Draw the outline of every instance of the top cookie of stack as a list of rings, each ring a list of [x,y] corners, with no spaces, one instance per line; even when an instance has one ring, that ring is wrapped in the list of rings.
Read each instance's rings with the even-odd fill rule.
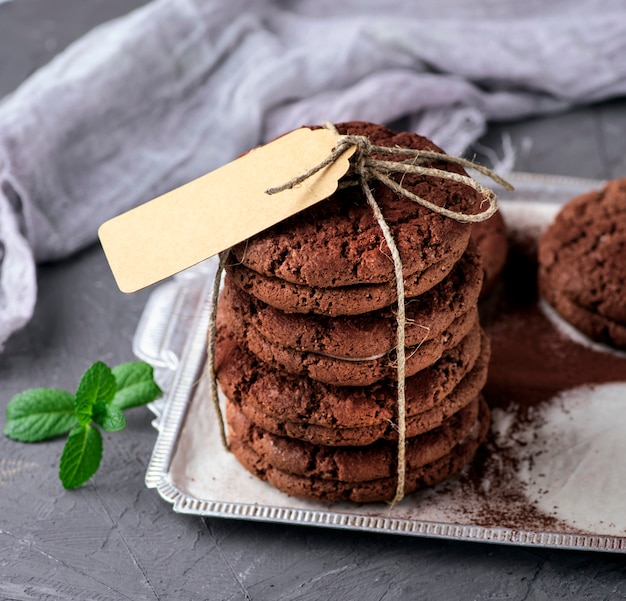
[[[392,401],[395,396],[396,288],[393,262],[382,232],[358,185],[339,189],[332,197],[233,247],[219,308],[216,373],[230,404],[227,411],[232,450],[249,470],[288,493],[324,500],[352,499],[362,501],[392,499],[395,459],[392,442],[397,413]],[[483,276],[479,254],[470,239],[471,226],[444,216],[400,196],[381,183],[371,181],[370,186],[397,245],[403,268],[407,317],[406,332],[407,424],[420,423],[407,429],[408,442],[414,453],[407,464],[406,493],[455,474],[468,462],[487,432],[489,412],[479,394],[485,380],[489,346],[478,324],[477,303]],[[442,178],[409,174],[401,176],[403,188],[440,206],[468,215],[481,211],[482,196],[467,185]],[[348,455],[353,466],[365,460],[364,452],[388,458],[384,477],[365,476],[360,469],[358,481],[318,470],[297,469],[297,461],[285,464],[287,454],[327,454],[338,462],[337,447],[342,446],[342,462]],[[355,122],[336,125],[339,132],[367,136],[374,145],[443,152],[429,140],[415,134],[391,132],[388,128],[368,123]],[[462,168],[443,161],[434,161],[428,166],[465,175]],[[386,411],[373,411],[350,399],[375,399]],[[433,446],[420,436],[448,440],[447,445],[437,444],[439,455],[425,451]],[[371,436],[372,427],[382,421],[379,435]],[[302,411],[287,406],[301,403]],[[412,378],[420,381],[420,386],[411,386]],[[422,399],[426,388],[431,398]],[[328,411],[318,410],[326,402]],[[345,439],[342,429],[351,431]]]
[[[360,314],[387,306],[395,301],[395,283],[393,262],[379,226],[358,185],[336,191],[332,197],[235,246],[232,251],[238,263],[229,269],[230,274],[240,287],[275,307],[288,312],[340,315]],[[371,182],[372,191],[390,227],[402,261],[407,297],[419,295],[443,279],[463,253],[470,238],[471,226],[447,218],[406,199],[399,200],[398,195],[379,182]],[[406,175],[402,177],[402,186],[413,193],[443,207],[465,213],[477,213],[480,209],[482,197],[466,185],[441,178]],[[367,123],[349,123],[336,126],[340,132],[367,136],[373,144],[442,152],[432,142],[416,134],[404,133],[397,134],[384,127]],[[442,162],[430,166],[464,175],[462,167]]]

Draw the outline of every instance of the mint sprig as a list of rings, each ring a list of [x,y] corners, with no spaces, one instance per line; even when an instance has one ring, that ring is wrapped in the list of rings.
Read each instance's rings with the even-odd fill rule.
[[[27,390],[13,397],[7,406],[4,433],[7,437],[23,442],[38,442],[69,433],[60,461],[59,475],[64,488],[71,489],[79,487],[86,482],[96,473],[102,459],[103,441],[99,427],[108,432],[120,431],[126,426],[125,410],[152,402],[163,393],[154,380],[153,367],[143,362],[132,362],[121,364],[112,369],[99,360],[89,367],[83,375],[74,394],[62,390],[41,388]]]

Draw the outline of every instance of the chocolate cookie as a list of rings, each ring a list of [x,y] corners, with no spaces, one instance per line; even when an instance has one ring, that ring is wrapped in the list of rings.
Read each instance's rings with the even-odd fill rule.
[[[363,427],[349,428],[328,427],[297,422],[280,422],[257,410],[253,405],[243,405],[242,410],[252,421],[268,431],[284,436],[317,444],[332,446],[358,446],[372,443],[378,440],[397,440],[397,427],[395,421]],[[486,382],[486,370],[481,367],[474,368],[445,399],[442,403],[430,409],[414,415],[408,415],[405,420],[407,436],[416,436],[439,426],[446,419],[474,400]]]
[[[303,313],[315,313],[330,316],[355,315],[382,309],[397,301],[396,285],[394,281],[380,284],[366,284],[337,287],[313,287],[302,284],[294,284],[278,278],[266,276],[237,263],[229,263],[226,268],[228,274],[234,283],[245,291],[271,306],[286,312]],[[465,248],[459,248],[440,261],[423,271],[409,276],[404,280],[406,298],[421,295],[443,280],[450,272],[463,254]]]
[[[472,224],[471,238],[477,245],[482,261],[484,276],[481,293],[481,298],[485,297],[494,289],[495,285],[505,266],[508,253],[508,245],[506,225],[501,212],[497,212],[487,220]]]
[[[341,358],[351,359],[376,356],[387,353],[395,347],[397,326],[395,309],[391,307],[375,312],[354,316],[342,316],[333,318],[316,314],[303,314],[285,313],[260,301],[233,284],[231,278],[227,275],[220,303],[224,304],[226,312],[237,314],[237,321],[247,328],[252,327],[265,339],[272,343],[297,350],[318,353]],[[441,335],[456,318],[467,312],[468,308],[476,305],[481,288],[482,278],[481,260],[473,243],[450,274],[436,286],[427,292],[406,301],[406,322],[405,333],[407,346],[416,346]]]
[[[231,444],[232,451],[243,466],[260,479],[266,480],[276,488],[290,495],[321,501],[335,502],[340,501],[367,502],[392,500],[395,495],[397,483],[395,475],[357,483],[338,480],[295,475],[273,467],[250,446],[234,438]],[[420,488],[432,486],[457,474],[472,460],[479,446],[485,439],[490,424],[490,412],[485,402],[481,400],[479,417],[466,437],[447,454],[431,463],[407,471],[404,490],[406,495]]]
[[[246,406],[251,406],[281,422],[298,422],[338,428],[360,427],[376,424],[385,424],[394,419],[397,394],[395,385],[388,380],[366,387],[337,387],[280,371],[261,361],[239,344],[234,336],[225,326],[218,330],[216,370],[221,387],[227,396]],[[477,363],[479,359],[486,364],[489,359],[489,341],[480,331],[472,331],[460,344],[447,351],[437,362],[406,380],[407,413],[411,415],[423,412],[440,403]]]
[[[339,189],[330,197],[234,247],[231,251],[239,262],[255,272],[291,283],[323,288],[353,285],[388,283],[394,281],[393,263],[381,230],[359,185]],[[454,253],[464,251],[470,236],[470,226],[442,216],[400,196],[385,185],[372,181],[370,186],[392,233],[400,254],[405,276],[422,272]],[[440,206],[467,213],[480,212],[482,196],[465,184],[435,177],[428,177],[411,174],[400,174],[394,177],[409,191]],[[353,122],[336,125],[339,132],[366,136],[376,145],[392,147],[396,146],[441,152],[431,141],[412,133],[397,134],[386,127],[369,123]],[[449,163],[433,161],[429,166],[448,171],[465,174],[464,169]],[[386,160],[397,161],[403,158],[373,156]]]
[[[626,348],[626,221],[626,178],[610,181],[601,191],[593,191],[573,199],[564,206],[541,238],[539,244],[539,285],[541,294],[566,320],[592,339],[620,348]]]
[[[254,422],[271,432],[319,444],[332,445],[368,444],[380,438],[392,439],[397,436],[393,425],[396,421],[397,389],[387,380],[367,387],[336,387],[275,370],[241,347],[226,327],[219,330],[216,368],[220,384],[226,396],[241,407],[242,411]],[[485,383],[489,358],[489,341],[480,331],[472,331],[459,345],[450,350],[435,364],[406,380],[406,400],[407,430],[411,436],[435,427],[474,398]]]
[[[301,374],[318,381],[340,386],[366,386],[385,378],[395,378],[397,371],[394,353],[382,353],[377,356],[349,359],[311,352],[302,352],[275,344],[267,340],[255,329],[247,325],[240,315],[233,313],[221,317],[227,322],[239,341],[264,362],[293,374]],[[406,348],[405,372],[408,377],[436,362],[446,350],[455,346],[474,328],[479,328],[477,307],[473,307],[453,321],[449,327],[440,335],[415,346]]]
[[[397,444],[381,441],[365,446],[334,447],[317,445],[270,433],[250,421],[234,404],[229,402],[226,406],[226,419],[228,424],[230,441],[236,440],[250,447],[272,467],[288,473],[302,476],[350,482],[360,482],[393,476],[397,471]],[[434,461],[449,453],[469,432],[474,425],[478,416],[480,399],[478,397],[447,419],[438,427],[420,435],[407,438],[406,445],[407,469],[416,469]]]

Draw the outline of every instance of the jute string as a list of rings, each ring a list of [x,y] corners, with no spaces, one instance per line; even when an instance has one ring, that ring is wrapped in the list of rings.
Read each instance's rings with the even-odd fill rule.
[[[215,276],[211,293],[211,300],[208,333],[207,358],[209,374],[209,384],[212,403],[218,419],[220,437],[223,447],[230,452],[230,446],[226,434],[224,421],[220,405],[215,367],[215,350],[217,334],[217,310],[219,291],[223,274],[229,255],[229,251],[225,251],[219,254],[219,261]]]
[[[325,159],[304,173],[279,186],[266,190],[267,194],[272,195],[297,186],[335,161],[352,146],[356,146],[348,174],[339,183],[340,188],[359,184],[372,210],[390,251],[393,262],[397,297],[396,332],[397,426],[398,437],[397,454],[397,484],[392,506],[403,499],[405,492],[406,468],[406,400],[405,377],[406,362],[405,345],[406,315],[403,268],[399,252],[391,231],[370,188],[370,181],[379,181],[398,194],[439,214],[464,223],[474,223],[489,219],[497,210],[497,197],[493,191],[470,177],[440,169],[423,166],[426,162],[438,161],[455,164],[478,171],[510,191],[513,186],[487,168],[465,159],[433,151],[373,145],[366,136],[350,135],[340,135],[333,123],[325,123],[324,127],[339,135],[337,145]],[[413,174],[436,177],[461,183],[469,186],[480,193],[488,205],[487,209],[475,214],[468,214],[442,207],[412,193],[389,176],[393,174]],[[209,331],[208,356],[211,396],[219,422],[221,440],[225,448],[229,449],[223,418],[220,406],[214,365],[216,330],[217,302],[222,274],[229,254],[227,250],[221,254],[213,289]],[[406,157],[405,160],[388,161],[374,158],[374,154],[392,157]]]

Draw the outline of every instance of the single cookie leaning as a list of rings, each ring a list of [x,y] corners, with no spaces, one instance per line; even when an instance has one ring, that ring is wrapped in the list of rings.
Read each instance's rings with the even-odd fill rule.
[[[260,479],[266,480],[276,488],[290,495],[327,502],[347,501],[360,502],[388,501],[394,498],[398,479],[394,476],[383,477],[359,482],[348,482],[337,479],[298,475],[276,468],[250,445],[234,436],[230,447],[241,464]],[[430,463],[414,468],[409,467],[406,472],[404,493],[409,494],[420,488],[434,485],[458,474],[472,459],[485,438],[489,428],[490,412],[485,402],[481,399],[478,418],[467,435],[446,454]]]
[[[223,295],[220,300],[226,311],[237,314],[237,321],[246,328],[254,328],[259,336],[271,343],[304,352],[323,354],[340,359],[360,359],[380,356],[392,350],[396,344],[397,327],[396,309],[392,307],[366,314],[334,317],[312,313],[308,314],[288,313],[272,307],[240,289],[228,275],[225,279]],[[430,290],[421,295],[406,300],[406,347],[416,346],[439,336],[459,317],[476,305],[481,290],[482,278],[481,260],[475,245],[471,243],[466,252],[447,277]]]
[[[299,213],[271,228],[234,247],[232,251],[237,263],[260,276],[314,289],[391,284],[395,282],[393,263],[381,230],[359,185],[338,189],[330,198]],[[451,270],[450,257],[459,257],[466,248],[471,232],[470,226],[448,218],[401,197],[383,184],[371,181],[370,185],[399,250],[405,280],[434,269],[432,286],[436,282],[442,265]],[[465,184],[437,177],[403,174],[396,177],[407,190],[440,206],[465,213],[479,213],[482,199],[480,194]],[[397,134],[382,126],[355,122],[337,125],[339,132],[367,136],[374,144],[443,152],[424,137],[409,133]],[[449,163],[433,161],[430,166],[446,171],[465,174],[462,168]],[[285,310],[305,312],[312,310],[294,303],[293,307],[279,307]]]
[[[626,225],[626,178],[610,181],[602,190],[589,192],[570,201],[560,211],[539,242],[539,273],[538,277],[540,292],[562,317],[592,339],[622,349],[626,348]]]

